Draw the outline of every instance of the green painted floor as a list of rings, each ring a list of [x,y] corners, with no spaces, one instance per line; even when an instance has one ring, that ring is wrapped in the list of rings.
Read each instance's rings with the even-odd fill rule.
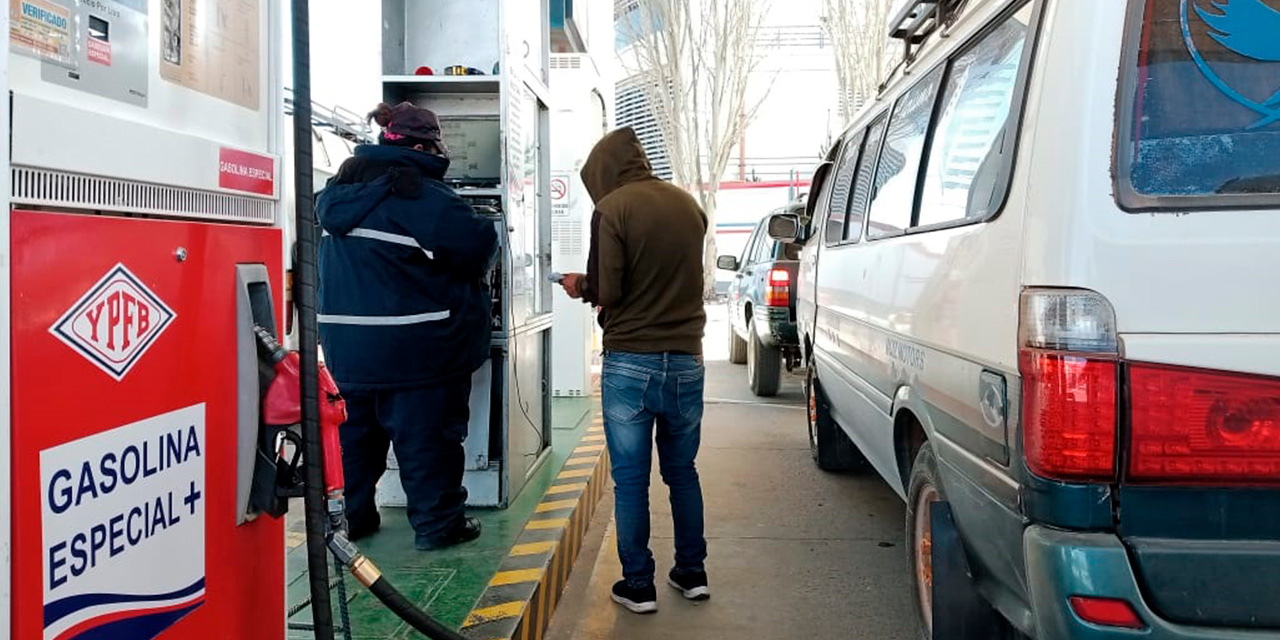
[[[557,399],[552,402],[552,451],[549,458],[506,510],[479,509],[468,512],[482,521],[483,533],[478,541],[441,551],[419,552],[413,546],[413,534],[402,509],[382,509],[382,526],[378,533],[359,542],[360,548],[405,595],[445,624],[456,627],[464,620],[522,530],[525,523],[587,428],[592,399]],[[310,638],[309,624],[311,620],[305,550],[302,540],[303,510],[300,502],[292,505],[288,516],[289,548],[287,555],[288,605],[291,612],[289,638]],[[380,603],[348,575],[346,586],[353,638],[364,639],[410,638],[412,630],[382,607]],[[333,587],[334,622],[339,623],[337,588]]]

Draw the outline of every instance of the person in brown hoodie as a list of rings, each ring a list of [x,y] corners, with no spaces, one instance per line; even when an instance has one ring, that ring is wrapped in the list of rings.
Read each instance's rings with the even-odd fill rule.
[[[675,563],[667,582],[689,600],[709,598],[701,488],[695,463],[700,441],[705,373],[701,355],[706,320],[703,299],[703,245],[708,219],[690,194],[654,176],[643,148],[632,128],[622,128],[608,134],[594,146],[580,174],[594,204],[587,274],[566,274],[562,283],[567,294],[598,307],[605,352],[602,379],[604,421],[615,486],[617,543],[624,578],[613,586],[613,600],[636,613],[656,612],[655,563],[649,545],[649,484],[655,429],[661,475],[669,488],[675,532]]]

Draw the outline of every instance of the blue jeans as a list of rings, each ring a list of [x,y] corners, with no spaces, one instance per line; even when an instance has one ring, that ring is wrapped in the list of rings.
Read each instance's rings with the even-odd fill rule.
[[[633,587],[647,586],[654,582],[655,564],[649,544],[650,529],[649,488],[655,423],[660,472],[669,489],[675,536],[675,567],[682,571],[703,571],[707,552],[704,534],[703,498],[695,462],[700,442],[705,371],[700,357],[690,355],[607,352],[604,359],[602,376],[603,412],[613,479],[615,483],[617,546],[625,580]]]

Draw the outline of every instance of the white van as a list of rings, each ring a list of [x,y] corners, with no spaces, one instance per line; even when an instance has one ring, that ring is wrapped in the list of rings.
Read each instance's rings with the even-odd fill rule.
[[[799,329],[810,372],[809,420],[815,459],[824,469],[873,468],[907,501],[907,543],[922,628],[986,625],[977,637],[1206,639],[1280,638],[1280,257],[1280,3],[1275,0],[937,0],[908,3],[893,24],[912,54],[850,128],[815,177],[806,216],[773,218],[771,235],[805,243],[797,285]]]

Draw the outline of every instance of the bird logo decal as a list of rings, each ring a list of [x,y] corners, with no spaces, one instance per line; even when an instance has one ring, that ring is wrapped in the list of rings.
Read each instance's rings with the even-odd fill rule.
[[[1221,77],[1207,61],[1201,51],[1191,30],[1191,9],[1209,29],[1209,36],[1223,47],[1243,57],[1262,62],[1280,62],[1280,10],[1271,7],[1262,0],[1214,0],[1204,5],[1192,0],[1181,0],[1181,24],[1184,41],[1195,64],[1210,83],[1231,100],[1258,113],[1262,118],[1250,125],[1251,130],[1280,122],[1280,86],[1270,98],[1260,101],[1245,95]]]

